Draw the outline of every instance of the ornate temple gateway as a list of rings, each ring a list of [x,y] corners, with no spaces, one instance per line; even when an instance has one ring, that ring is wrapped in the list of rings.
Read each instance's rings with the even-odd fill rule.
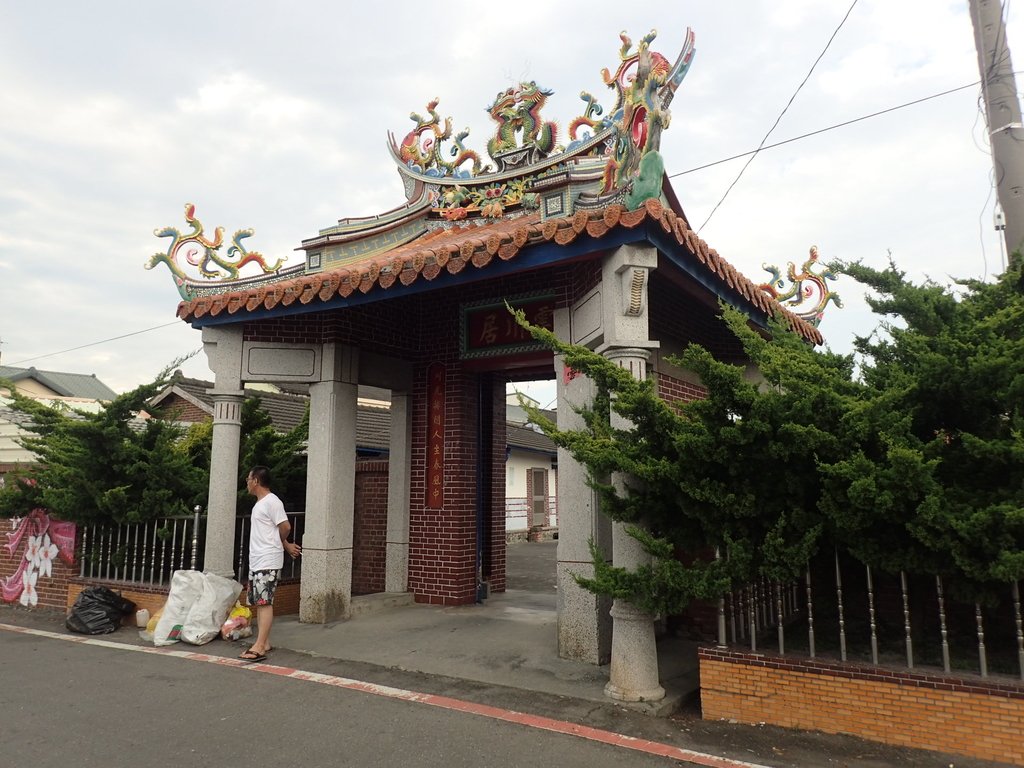
[[[824,281],[835,276],[812,273],[816,251],[798,274],[791,264],[789,293],[778,269],[762,287],[740,274],[693,232],[665,175],[659,140],[671,121],[669,106],[694,57],[694,36],[687,30],[678,54],[669,58],[653,50],[654,31],[634,42],[623,33],[615,65],[602,71],[609,99],[582,93],[582,113],[562,126],[544,112],[551,92],[535,82],[520,82],[498,92],[487,108],[497,127],[482,149],[472,147],[467,131],[456,132],[435,98],[411,116],[412,128],[388,144],[404,184],[406,202],[378,216],[342,220],[301,241],[304,263],[287,269],[246,246],[253,230],[236,231],[226,249],[223,229],[207,234],[193,205],[186,205],[184,231],[169,226],[154,233],[170,243],[145,265],[167,264],[180,294],[177,316],[200,330],[216,380],[213,450],[205,563],[210,571],[231,572],[242,389],[246,382],[308,383],[311,400],[308,476],[300,613],[303,622],[324,622],[351,616],[354,569],[376,569],[386,592],[412,594],[419,603],[470,604],[505,588],[505,382],[553,377],[557,382],[559,427],[570,428],[579,418],[572,408],[593,396],[591,382],[571,372],[513,322],[504,305],[522,308],[532,322],[553,329],[561,339],[592,347],[640,377],[650,377],[668,400],[693,399],[707,392],[697,377],[665,360],[694,340],[724,359],[743,362],[742,349],[717,318],[720,300],[742,309],[758,327],[778,313],[811,344],[823,340],[815,324],[831,295]],[[590,575],[589,539],[629,567],[645,555],[599,514],[582,468],[559,450],[558,645],[562,657],[612,664],[608,695],[627,701],[655,701],[665,695],[658,681],[652,617],[621,600],[610,606],[578,586],[572,574]],[[373,542],[352,534],[363,523],[356,498],[355,418],[359,386],[389,389],[392,415],[385,535]],[[797,315],[777,302],[790,300]]]

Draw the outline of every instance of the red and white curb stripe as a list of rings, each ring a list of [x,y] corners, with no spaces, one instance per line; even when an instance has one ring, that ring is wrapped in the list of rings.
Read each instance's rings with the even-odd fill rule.
[[[236,668],[331,686],[413,703],[427,705],[577,737],[597,742],[712,768],[768,768],[762,765],[735,760],[573,723],[433,694],[422,693],[335,676],[264,663],[254,663],[231,657],[225,657],[166,647],[139,646],[85,636],[64,634],[0,623],[0,631],[4,631],[100,647],[166,656]]]

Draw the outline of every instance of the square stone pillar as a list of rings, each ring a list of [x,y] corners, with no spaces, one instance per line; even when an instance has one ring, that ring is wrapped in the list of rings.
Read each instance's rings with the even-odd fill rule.
[[[558,649],[560,657],[597,664],[609,663],[611,650],[611,635],[610,600],[592,593],[578,585],[574,576],[593,578],[594,570],[589,544],[592,539],[609,557],[610,520],[599,512],[597,496],[587,482],[587,471],[564,449],[558,448],[557,506],[559,519],[556,574],[557,580]],[[582,419],[572,408],[592,403],[596,388],[591,380],[566,369],[561,356],[556,356],[557,425],[561,431],[583,427]],[[569,338],[568,311],[558,310],[555,317],[555,330],[560,338]]]
[[[351,613],[351,598],[355,485],[356,427],[358,384],[358,350],[325,343],[322,382],[311,385],[307,477],[307,498],[300,598],[300,621],[322,623],[349,617]]]
[[[393,393],[391,400],[391,429],[389,447],[388,476],[388,504],[386,542],[385,592],[408,592],[408,567],[411,461],[411,399],[408,393]]]
[[[204,570],[226,577],[235,578],[234,542],[239,484],[239,455],[241,435],[241,412],[244,395],[241,384],[242,346],[242,326],[204,328],[202,332],[203,348],[215,377],[212,392],[214,409],[204,557]],[[248,574],[237,574],[244,581]]]

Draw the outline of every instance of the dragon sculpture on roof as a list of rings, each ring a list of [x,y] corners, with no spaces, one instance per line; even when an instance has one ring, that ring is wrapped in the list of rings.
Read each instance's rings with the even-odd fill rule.
[[[463,145],[469,129],[452,136],[452,118],[441,119],[436,110],[439,102],[436,98],[427,104],[428,119],[415,112],[409,116],[416,125],[398,142],[392,134],[390,147],[405,177],[435,185],[435,209],[442,218],[463,218],[470,215],[483,215],[484,206],[468,207],[462,204],[473,196],[472,187],[505,181],[512,172],[529,183],[548,169],[586,156],[604,161],[600,195],[603,201],[614,196],[634,209],[649,197],[660,194],[661,157],[658,153],[661,134],[670,124],[669,104],[693,61],[694,34],[688,28],[681,51],[673,63],[650,47],[657,34],[654,30],[643,36],[635,47],[627,33],[620,33],[619,65],[613,71],[602,69],[603,84],[615,92],[615,106],[607,112],[593,95],[586,91],[579,93],[585,104],[585,111],[567,124],[568,147],[559,146],[559,126],[540,114],[554,92],[531,81],[520,82],[500,91],[485,109],[496,125],[485,146],[492,163],[484,164],[477,154]],[[516,204],[504,198],[487,206],[490,216],[501,215]],[[446,194],[442,189],[454,183],[466,188],[465,194]],[[416,194],[416,184],[406,186],[410,194]],[[519,198],[529,200],[528,194],[518,190]],[[441,148],[447,140],[455,145]]]
[[[203,226],[195,214],[195,206],[189,202],[185,207],[185,220],[192,230],[184,233],[174,227],[168,226],[154,230],[154,236],[172,238],[167,251],[154,253],[143,266],[148,270],[161,263],[168,265],[183,300],[193,298],[194,293],[190,286],[194,281],[178,260],[179,256],[183,257],[185,264],[195,269],[203,280],[224,282],[238,279],[241,269],[250,264],[256,265],[264,275],[277,272],[285,262],[281,258],[270,266],[263,255],[255,251],[248,251],[241,241],[255,234],[252,228],[235,231],[226,258],[218,253],[223,244],[224,227],[216,227],[212,241],[205,236]]]
[[[781,269],[774,265],[763,265],[763,269],[771,274],[771,279],[758,287],[796,315],[817,327],[823,318],[824,311],[829,302],[834,303],[838,309],[843,307],[840,297],[828,287],[826,280],[835,281],[839,273],[833,268],[825,266],[820,274],[813,273],[813,268],[818,265],[819,252],[816,245],[810,247],[809,257],[802,265],[798,273],[793,262],[788,263],[787,276],[792,285],[785,291],[785,281],[781,276]]]

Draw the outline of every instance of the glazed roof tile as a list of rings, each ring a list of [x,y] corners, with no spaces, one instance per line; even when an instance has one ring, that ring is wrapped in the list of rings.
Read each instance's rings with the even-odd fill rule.
[[[710,274],[741,295],[746,302],[767,315],[780,315],[794,331],[815,344],[822,344],[823,337],[817,328],[784,308],[733,267],[691,229],[685,220],[656,199],[649,199],[638,209],[630,211],[617,204],[594,210],[578,210],[571,216],[541,221],[539,213],[477,225],[459,226],[423,237],[378,256],[320,273],[310,274],[253,288],[197,298],[179,303],[177,314],[182,320],[191,321],[223,314],[233,315],[242,310],[273,309],[279,305],[288,306],[297,301],[303,304],[389,288],[397,282],[407,287],[418,280],[434,280],[443,270],[454,275],[469,267],[484,269],[493,262],[513,260],[526,246],[550,242],[566,247],[583,233],[597,239],[617,228],[633,229],[647,222],[659,225],[666,234],[693,253]]]

